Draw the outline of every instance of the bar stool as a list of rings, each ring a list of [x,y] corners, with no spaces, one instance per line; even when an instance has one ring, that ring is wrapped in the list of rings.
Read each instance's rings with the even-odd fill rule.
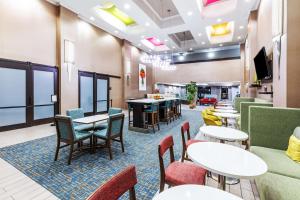
[[[175,120],[177,116],[176,115],[176,104],[174,100],[171,101],[170,118],[174,121]]]
[[[132,106],[130,105],[132,104],[128,104],[128,125],[129,127],[132,123],[133,125],[133,119],[131,119],[131,113],[133,110]]]
[[[144,110],[145,115],[146,113],[146,115],[145,119],[146,118],[145,122],[148,130],[149,125],[150,126],[152,126],[154,134],[155,132],[155,126],[159,127],[158,128],[158,130],[160,130],[159,119],[159,105],[158,103],[154,103],[150,105],[148,105]],[[150,122],[149,117],[149,115],[151,120]]]
[[[175,113],[176,117],[179,118],[181,117],[181,110],[180,106],[181,108],[181,103],[179,99],[177,99],[176,101],[175,99],[175,104],[176,108]]]
[[[168,125],[169,121],[171,122],[170,114],[171,108],[171,101],[165,101],[160,107],[162,110],[163,108],[164,118],[163,120],[167,122]]]

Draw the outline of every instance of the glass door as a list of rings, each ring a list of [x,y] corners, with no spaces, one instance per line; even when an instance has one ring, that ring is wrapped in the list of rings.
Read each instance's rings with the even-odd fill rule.
[[[0,102],[0,131],[10,130],[10,129],[26,127],[27,123],[27,88],[28,84],[26,78],[28,73],[28,69],[26,69],[26,63],[19,62],[14,64],[8,61],[1,60],[0,63],[0,95],[1,93]]]
[[[108,112],[109,104],[109,77],[104,75],[88,72],[79,71],[79,107],[83,109],[86,116],[91,115],[97,114],[104,113]]]
[[[0,131],[4,131],[36,125],[37,124],[48,123],[52,122],[56,113],[58,113],[58,102],[53,102],[53,96],[57,95],[57,68],[29,63],[14,61],[0,59]]]
[[[104,113],[108,112],[109,104],[109,78],[105,76],[99,75],[96,74],[96,98],[96,113]]]
[[[82,108],[86,116],[87,115],[93,115],[94,113],[94,75],[93,73],[83,72],[79,72],[79,107]]]
[[[33,90],[33,118],[34,124],[38,124],[42,123],[51,122],[58,110],[57,105],[57,69],[38,65],[32,65],[33,85],[32,84]]]

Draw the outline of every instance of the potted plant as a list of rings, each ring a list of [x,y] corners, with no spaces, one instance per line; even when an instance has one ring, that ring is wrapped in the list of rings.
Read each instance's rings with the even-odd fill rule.
[[[187,99],[189,103],[189,107],[192,109],[194,109],[196,106],[196,100],[197,88],[198,90],[196,83],[194,82],[189,83],[191,84],[187,84]]]

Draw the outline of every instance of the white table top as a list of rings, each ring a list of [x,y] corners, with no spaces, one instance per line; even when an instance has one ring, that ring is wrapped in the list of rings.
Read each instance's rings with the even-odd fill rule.
[[[219,109],[215,109],[214,111],[216,112],[223,113],[237,113],[237,111],[235,110]]]
[[[199,185],[183,185],[174,187],[168,189],[157,195],[152,199],[154,200],[241,200],[241,198],[227,192],[211,187]]]
[[[220,143],[208,142],[203,142],[201,143],[196,143],[189,146],[187,150],[188,156],[196,163],[202,167],[212,172],[228,177],[238,178],[249,179],[262,175],[267,172],[268,167],[264,161],[260,158],[254,154],[250,152],[235,146]]]
[[[212,126],[204,126],[200,128],[200,132],[207,136],[215,138],[220,140],[233,141],[244,141],[248,139],[248,135],[245,133],[239,130],[226,127]]]
[[[180,98],[167,98],[156,100],[154,99],[144,98],[142,99],[128,100],[125,102],[130,103],[146,103],[144,104],[157,103],[162,102],[170,100],[177,100]]]
[[[233,104],[232,103],[224,102],[219,102],[218,101],[217,106],[232,106]]]
[[[109,115],[107,114],[102,114],[100,115],[95,115],[82,118],[74,119],[73,121],[77,123],[88,124],[97,123],[95,122],[103,121],[109,119]]]
[[[216,106],[215,109],[219,109],[228,110],[233,110],[235,109],[231,106],[226,106],[228,107],[222,106]]]
[[[239,114],[229,113],[215,112],[214,111],[213,115],[224,118],[230,118],[234,119],[239,117],[240,115]]]

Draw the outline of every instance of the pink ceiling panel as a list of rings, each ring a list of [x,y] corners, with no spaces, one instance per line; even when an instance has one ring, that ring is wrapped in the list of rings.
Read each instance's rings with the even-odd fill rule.
[[[206,6],[207,6],[214,3],[221,1],[222,0],[203,0],[203,5]]]
[[[164,45],[160,40],[155,37],[151,37],[146,39],[153,44],[155,46],[159,46]]]

